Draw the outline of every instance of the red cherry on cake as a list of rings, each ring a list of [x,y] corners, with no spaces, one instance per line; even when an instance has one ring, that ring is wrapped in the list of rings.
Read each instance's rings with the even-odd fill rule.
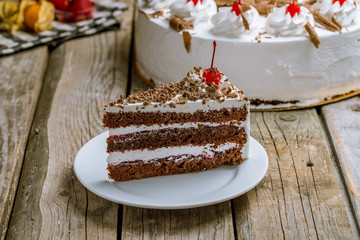
[[[194,4],[195,7],[199,1],[199,0],[187,0],[187,2],[188,2],[192,1]],[[203,0],[200,0],[200,1],[202,5],[203,1]]]
[[[241,13],[241,8],[239,8],[243,5],[241,1],[236,1],[238,2],[234,2],[231,9],[231,12],[235,12],[235,13],[238,17]]]
[[[333,0],[332,3],[332,4],[336,4],[334,3],[339,2],[340,6],[341,6],[347,1],[345,0]]]
[[[203,74],[203,78],[205,78],[207,84],[210,85],[212,83],[216,83],[214,84],[219,85],[221,80],[221,73],[217,70],[216,66],[215,68],[210,68],[205,70]]]
[[[300,5],[295,4],[295,0],[293,0],[293,3],[288,6],[287,6],[286,10],[286,14],[289,13],[290,13],[290,16],[293,17],[295,16],[295,14],[299,15],[300,13]]]
[[[214,45],[212,60],[211,64],[211,68],[206,69],[203,73],[203,78],[205,78],[205,82],[209,85],[211,85],[211,83],[216,83],[214,84],[219,85],[221,80],[221,74],[217,69],[216,67],[213,67],[214,58],[215,54],[216,46],[216,41],[213,41],[213,47]]]
[[[66,11],[67,10],[69,6],[70,0],[47,0],[50,2],[54,4],[55,8],[55,9],[63,11]]]

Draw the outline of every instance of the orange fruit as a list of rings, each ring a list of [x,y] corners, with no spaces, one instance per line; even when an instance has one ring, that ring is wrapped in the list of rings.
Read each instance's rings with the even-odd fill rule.
[[[24,21],[26,26],[32,30],[36,29],[35,28],[35,23],[38,21],[40,9],[41,9],[41,5],[39,4],[34,4],[30,6],[25,10],[24,17]]]

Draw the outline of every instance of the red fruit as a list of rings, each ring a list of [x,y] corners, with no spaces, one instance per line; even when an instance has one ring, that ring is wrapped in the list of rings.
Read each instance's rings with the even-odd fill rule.
[[[188,2],[192,1],[194,4],[194,6],[196,6],[199,0],[187,0],[187,2]],[[203,0],[200,0],[201,4],[203,3]]]
[[[48,1],[53,3],[55,7],[56,10],[66,11],[67,10],[69,6],[70,0],[48,0]]]
[[[213,41],[213,52],[211,66],[210,68],[205,70],[203,74],[203,78],[205,78],[206,83],[209,85],[211,85],[211,83],[215,83],[217,85],[221,84],[220,83],[221,77],[221,73],[216,69],[218,68],[213,67],[214,57],[215,57],[216,45],[216,41]]]
[[[218,68],[208,68],[210,69],[206,69],[203,74],[203,79],[204,77],[206,82],[210,87],[211,83],[216,83],[214,84],[219,85],[221,80],[221,73],[216,69]]]
[[[293,17],[296,15],[294,14],[298,14],[299,16],[300,12],[300,6],[296,4],[295,5],[295,0],[294,0],[292,5],[291,3],[286,9],[286,14],[289,13],[290,13],[290,16]]]
[[[94,12],[93,4],[88,0],[72,0],[70,4],[70,6],[67,11],[68,12],[72,15],[71,20],[71,22],[76,22],[92,18],[93,10]]]
[[[334,4],[338,1],[340,4],[341,7],[344,3],[345,1],[346,3],[346,0],[333,0],[332,3]]]
[[[238,1],[240,2],[234,2],[232,6],[231,12],[235,12],[235,13],[238,17],[241,13],[241,9],[239,8],[243,5],[242,2]]]

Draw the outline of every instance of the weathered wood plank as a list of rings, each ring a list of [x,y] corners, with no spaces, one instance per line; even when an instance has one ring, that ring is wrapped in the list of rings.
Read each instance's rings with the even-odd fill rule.
[[[51,59],[33,126],[40,130],[40,134],[32,134],[28,145],[26,157],[16,201],[8,233],[8,239],[50,239],[54,238],[65,239],[117,239],[117,233],[118,205],[96,196],[85,189],[77,179],[73,171],[73,161],[78,150],[89,140],[104,130],[102,126],[103,106],[111,100],[118,98],[119,94],[126,93],[131,39],[133,9],[132,1],[128,1],[130,9],[123,16],[123,26],[120,31],[113,31],[71,41],[66,43],[51,53]]]
[[[356,224],[359,230],[360,216],[360,97],[358,96],[353,98],[325,106],[321,108],[321,112],[325,120],[325,123],[330,134],[333,145],[341,170],[343,176],[345,180],[349,195],[354,209],[354,213],[357,219]]]
[[[48,55],[48,51],[46,47],[42,47],[9,56],[0,58],[0,155],[0,239],[4,239],[16,193],[25,151],[26,143],[41,89],[43,76],[46,69]]]
[[[145,209],[124,206],[124,211],[122,239],[222,239],[226,240],[234,239],[233,227],[232,223],[230,201],[228,201],[223,203],[211,206],[191,209],[177,210],[167,210]]]
[[[179,210],[166,210],[146,209],[124,206],[123,213],[122,240],[130,239],[228,239],[234,239],[234,233],[230,200],[223,203],[211,206],[191,209]],[[133,73],[130,94],[149,89],[149,87],[144,83]]]
[[[269,156],[269,170],[265,178],[256,188],[245,195],[234,200],[236,225],[239,239],[355,239],[347,214],[333,166],[317,114],[315,109],[297,111],[256,113],[251,113],[251,135],[259,141],[265,148]]]

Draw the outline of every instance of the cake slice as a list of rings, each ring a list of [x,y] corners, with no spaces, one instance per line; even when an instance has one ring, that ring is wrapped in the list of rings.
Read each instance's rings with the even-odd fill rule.
[[[239,164],[248,157],[249,137],[249,102],[241,90],[237,89],[228,79],[215,68],[208,69],[204,71],[200,68],[193,68],[183,80],[165,85],[129,96],[121,95],[119,100],[109,103],[105,108],[103,123],[105,127],[109,128],[109,136],[107,140],[107,150],[109,154],[107,158],[109,177],[116,181],[121,181],[167,175],[204,171],[225,164],[231,165]]]

